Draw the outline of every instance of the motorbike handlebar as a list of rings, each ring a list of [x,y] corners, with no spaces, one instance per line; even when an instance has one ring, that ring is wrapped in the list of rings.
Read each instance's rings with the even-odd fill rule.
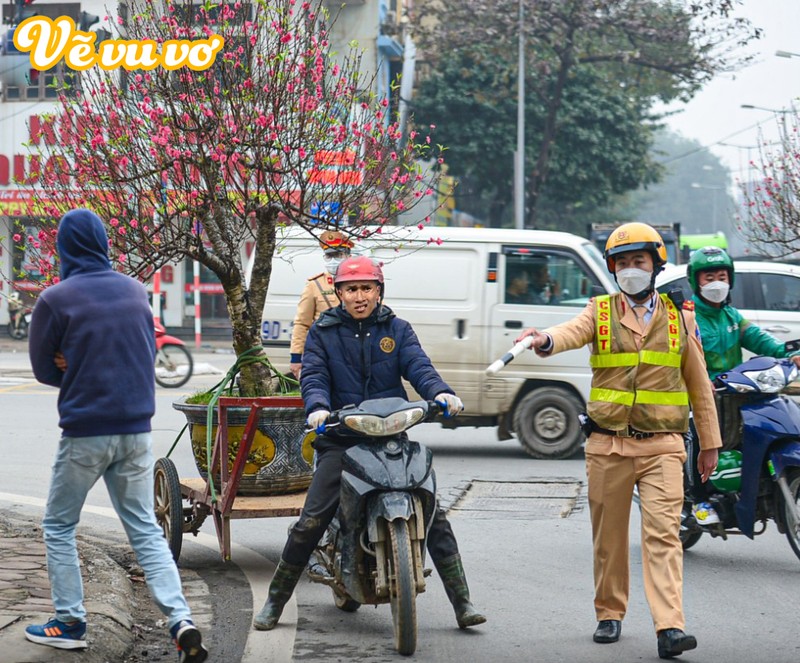
[[[340,414],[349,412],[350,408],[340,408],[342,409],[332,411],[327,420],[315,428],[306,427],[305,433],[315,432],[318,435],[324,434],[328,429],[337,427],[341,425]],[[446,404],[438,402],[434,400],[427,400],[428,409],[428,413],[424,421],[431,422],[439,415],[446,412]]]

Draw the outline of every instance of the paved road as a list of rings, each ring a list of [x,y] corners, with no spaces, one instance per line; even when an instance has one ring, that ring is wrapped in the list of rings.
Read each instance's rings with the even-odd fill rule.
[[[523,454],[514,441],[497,442],[488,429],[447,431],[433,424],[417,427],[414,437],[434,448],[438,478],[446,499],[452,499],[468,484],[467,499],[455,503],[450,515],[460,543],[476,604],[489,615],[489,624],[464,633],[458,630],[438,579],[434,576],[418,602],[419,643],[415,661],[577,661],[608,662],[657,660],[653,628],[642,591],[638,514],[634,509],[631,528],[631,602],[619,644],[600,646],[590,642],[595,623],[592,605],[591,550],[582,458],[549,462],[532,460]],[[221,563],[211,522],[197,540],[187,536],[181,566],[199,575],[208,588],[213,618],[209,638],[218,661],[324,661],[398,661],[393,651],[389,608],[363,608],[353,615],[338,612],[327,588],[302,582],[278,630],[260,634],[249,628],[253,607],[262,605],[273,563],[278,560],[290,519],[264,519],[233,522],[233,564]],[[698,637],[700,649],[681,658],[708,663],[739,661],[786,663],[800,661],[800,640],[796,610],[800,562],[773,527],[754,541],[739,537],[726,542],[704,538],[685,557],[687,628]],[[7,373],[13,359],[0,349],[0,451],[4,460],[4,493],[28,495],[28,512],[39,515],[56,442],[55,391]],[[170,406],[176,392],[159,389],[154,441],[157,455],[165,455],[183,422]],[[96,533],[118,525],[101,511],[109,506],[102,489],[91,492],[84,524]],[[173,454],[181,476],[194,476],[193,463],[185,442]],[[227,369],[228,358],[209,356],[209,361]],[[563,498],[575,488],[575,499]],[[187,392],[197,388],[194,379]]]

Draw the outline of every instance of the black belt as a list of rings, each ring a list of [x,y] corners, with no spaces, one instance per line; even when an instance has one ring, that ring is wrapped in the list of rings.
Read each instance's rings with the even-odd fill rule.
[[[601,428],[597,426],[593,422],[592,431],[603,434],[608,435],[626,438],[644,439],[653,437],[656,433],[639,431],[629,426],[623,430],[617,431]]]

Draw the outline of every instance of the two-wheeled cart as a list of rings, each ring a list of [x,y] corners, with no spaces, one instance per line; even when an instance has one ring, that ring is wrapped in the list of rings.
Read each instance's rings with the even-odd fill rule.
[[[234,519],[298,516],[305,501],[306,491],[288,494],[264,496],[245,496],[237,494],[247,458],[250,453],[257,426],[259,414],[262,408],[287,405],[286,397],[239,398],[222,396],[218,400],[218,425],[206,478],[180,479],[175,466],[168,456],[157,460],[154,469],[155,512],[174,559],[178,560],[181,551],[183,535],[187,531],[195,535],[209,514],[213,519],[223,559],[230,560],[231,552],[230,521]],[[249,407],[250,411],[232,468],[228,468],[229,445],[228,409],[234,407]],[[303,400],[298,397],[291,405],[301,405]]]

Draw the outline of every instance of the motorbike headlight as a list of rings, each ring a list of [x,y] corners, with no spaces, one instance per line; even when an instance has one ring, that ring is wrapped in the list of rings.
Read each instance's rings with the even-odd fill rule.
[[[762,393],[777,393],[783,390],[787,384],[786,377],[781,366],[777,365],[766,370],[760,371],[747,371],[742,374],[754,382]]]
[[[394,413],[386,417],[360,414],[346,415],[343,420],[343,424],[347,427],[366,435],[376,437],[382,437],[395,435],[409,428],[421,420],[425,415],[425,411],[421,408],[411,408],[409,409]]]

